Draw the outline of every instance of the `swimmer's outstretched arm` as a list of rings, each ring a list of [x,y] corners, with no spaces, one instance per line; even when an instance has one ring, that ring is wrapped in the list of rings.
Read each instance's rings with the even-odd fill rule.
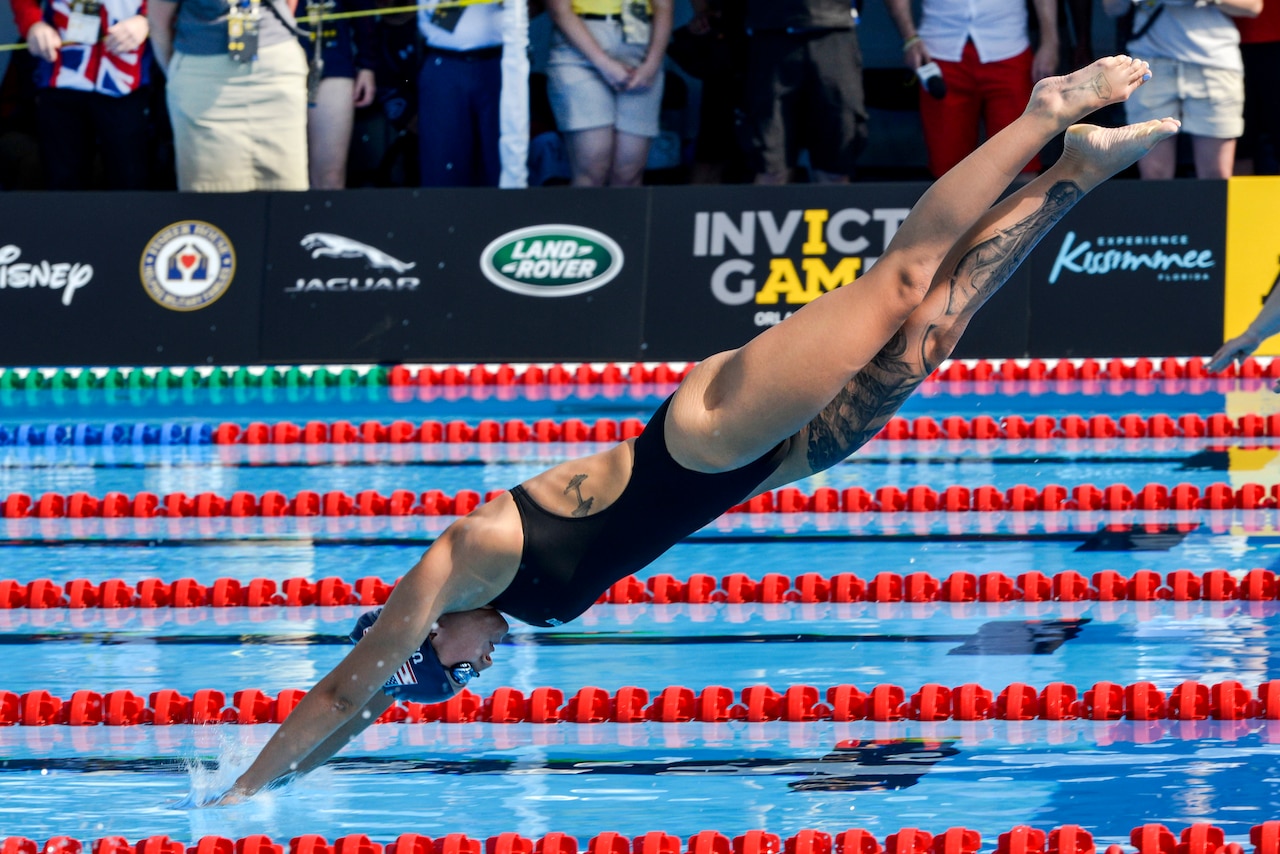
[[[1280,275],[1278,275],[1270,293],[1267,297],[1260,312],[1243,333],[1225,342],[1212,357],[1208,366],[1209,371],[1220,371],[1232,362],[1241,360],[1253,353],[1264,340],[1280,332]]]
[[[499,500],[452,524],[419,561],[396,585],[378,619],[346,657],[307,694],[271,738],[256,759],[216,804],[235,803],[320,765],[381,714],[391,703],[379,689],[421,645],[442,613],[482,607],[509,584],[518,562],[519,531],[512,532],[502,525]]]
[[[394,699],[380,690],[373,695],[360,712],[354,716],[327,739],[315,747],[300,763],[296,771],[287,778],[280,778],[284,782],[304,775],[325,762],[348,744],[369,726],[374,723],[381,714],[394,703]]]

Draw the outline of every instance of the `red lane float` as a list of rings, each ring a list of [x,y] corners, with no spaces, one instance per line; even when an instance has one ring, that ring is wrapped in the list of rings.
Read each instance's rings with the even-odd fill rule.
[[[491,443],[615,442],[638,436],[644,425],[640,419],[601,419],[588,423],[574,418],[559,422],[547,418],[530,423],[520,420],[482,420],[473,425],[462,421],[366,421],[357,425],[347,421],[313,421],[300,425],[289,422],[240,424],[225,422],[214,427],[211,436],[213,445],[270,445],[313,444],[388,443],[398,444]],[[1029,420],[1013,414],[998,420],[986,414],[967,419],[956,416],[944,417],[940,422],[929,416],[892,418],[876,437],[896,441],[1199,438],[1256,438],[1280,436],[1280,414],[1264,415],[1248,414],[1233,418],[1219,412],[1205,416],[1197,414],[1141,416],[1133,413],[1116,419],[1108,415],[1035,416]]]
[[[922,513],[1171,510],[1254,510],[1280,507],[1280,485],[1213,483],[1202,489],[1193,484],[1147,484],[1135,492],[1126,484],[1097,485],[1085,483],[1071,488],[1051,483],[1039,489],[1022,483],[1004,490],[991,485],[946,487],[940,492],[922,484],[903,490],[894,486],[881,487],[872,492],[860,487],[816,489],[811,495],[790,486],[763,493],[726,511],[732,513]],[[485,493],[463,489],[452,496],[438,489],[422,492],[400,489],[386,495],[370,489],[355,493],[302,491],[290,496],[274,490],[259,495],[241,490],[227,497],[209,492],[190,495],[181,492],[164,494],[109,492],[100,497],[82,493],[9,494],[0,499],[0,518],[176,518],[245,517],[442,516],[463,515],[506,491],[493,489]]]
[[[633,575],[622,578],[598,598],[597,604],[691,604],[909,602],[1246,601],[1274,601],[1280,598],[1280,580],[1272,569],[1254,568],[1240,574],[1217,568],[1199,574],[1182,568],[1161,576],[1153,570],[1140,570],[1127,577],[1114,570],[1101,570],[1088,578],[1070,569],[1047,576],[1034,570],[1011,577],[999,572],[982,573],[954,572],[942,580],[923,572],[899,573],[882,572],[867,580],[851,572],[827,576],[812,572],[793,577],[771,572],[756,580],[741,572],[718,577],[697,573],[682,581],[664,572],[642,580]],[[60,585],[46,578],[24,582],[0,579],[0,610],[69,608],[80,609],[312,606],[384,605],[395,583],[365,576],[350,583],[336,576],[314,580],[296,577],[279,582],[268,578],[249,579],[219,578],[208,584],[186,577],[169,582],[152,578],[133,583],[111,578],[98,583],[77,578]]]
[[[928,382],[1075,381],[1240,378],[1247,379],[1280,378],[1280,360],[1252,357],[1212,374],[1206,370],[1207,360],[1194,357],[1136,358],[1120,359],[1009,359],[947,360],[928,378]],[[530,386],[607,385],[679,382],[694,365],[690,363],[609,363],[601,365],[520,365],[496,364],[461,366],[454,365],[394,366],[388,370],[387,381],[390,386]]]
[[[330,841],[318,834],[306,834],[278,842],[262,833],[237,839],[205,835],[187,845],[162,834],[131,842],[120,836],[101,837],[87,844],[93,854],[282,854],[287,849],[290,854],[481,854],[615,854],[861,854],[974,854],[984,847],[980,832],[965,827],[950,827],[935,835],[917,828],[905,827],[880,839],[866,829],[852,828],[834,833],[805,828],[786,838],[763,830],[751,830],[733,837],[709,828],[684,839],[660,830],[631,837],[607,830],[590,838],[583,849],[575,836],[553,831],[535,840],[510,831],[483,839],[455,833],[434,837],[408,832],[383,845],[364,834],[349,834]],[[1164,824],[1150,823],[1131,829],[1128,839],[1136,854],[1244,854],[1243,845],[1227,842],[1223,828],[1204,822],[1184,827],[1178,835]],[[1063,825],[1047,830],[1020,824],[997,836],[995,854],[1096,854],[1097,847],[1091,834],[1080,825]],[[55,836],[40,844],[29,838],[13,836],[0,839],[0,854],[84,854],[85,844],[71,837]],[[1248,834],[1253,854],[1280,854],[1280,820],[1252,826]],[[1123,845],[1108,845],[1107,854],[1131,854]]]
[[[545,366],[537,365],[479,364],[467,367],[453,365],[412,367],[403,365],[394,366],[388,372],[388,385],[395,386],[571,386],[638,384],[677,384],[694,368],[694,363],[609,363],[600,366],[589,364],[570,365],[556,364]]]
[[[1084,690],[1058,681],[1039,689],[1019,682],[995,691],[974,683],[951,687],[930,682],[909,694],[901,685],[879,684],[865,692],[853,685],[836,685],[823,690],[811,685],[791,685],[780,693],[765,684],[747,687],[738,694],[723,685],[699,689],[671,685],[652,695],[644,688],[628,685],[611,694],[600,687],[584,687],[569,697],[554,687],[537,687],[528,695],[512,687],[499,687],[487,698],[464,690],[447,702],[434,704],[399,702],[387,709],[375,723],[579,723],[832,721],[1069,721],[1280,721],[1280,681],[1263,682],[1254,692],[1232,679],[1211,685],[1187,680],[1166,693],[1152,683],[1098,682]],[[202,688],[189,697],[169,688],[143,697],[125,689],[102,694],[82,689],[63,699],[43,690],[18,693],[0,690],[0,726],[99,726],[280,723],[306,692],[288,688],[275,697],[255,688],[234,692],[229,705],[223,691]]]

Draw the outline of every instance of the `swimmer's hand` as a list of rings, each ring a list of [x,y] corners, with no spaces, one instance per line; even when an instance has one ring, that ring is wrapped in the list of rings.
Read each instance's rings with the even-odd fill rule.
[[[216,807],[236,805],[246,802],[250,799],[251,795],[234,787],[201,805],[203,806]]]
[[[1253,353],[1261,343],[1259,336],[1246,332],[1225,342],[1211,358],[1207,366],[1208,372],[1217,372],[1222,370],[1233,362],[1241,361]]]
[[[194,792],[189,792],[184,798],[168,803],[167,808],[184,810],[213,807],[229,806],[245,802],[252,796],[233,787],[221,792],[215,792],[198,795]]]

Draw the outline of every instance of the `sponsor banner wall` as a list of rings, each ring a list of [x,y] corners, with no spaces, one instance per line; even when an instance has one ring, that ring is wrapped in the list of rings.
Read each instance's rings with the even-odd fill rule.
[[[1245,330],[1261,310],[1263,302],[1280,282],[1280,177],[1272,176],[1233,178],[1228,187],[1227,275],[1225,290],[1224,325],[1221,331],[1222,341],[1238,335]],[[1264,341],[1256,352],[1261,355],[1280,355],[1280,334]]]
[[[837,286],[854,288],[880,255],[927,185],[883,183],[846,186],[714,187],[667,188],[655,194],[644,330],[645,359],[695,359],[742,344]],[[1017,281],[995,296],[971,326],[956,355],[1024,356],[1030,296],[1025,281]]]
[[[630,190],[393,190],[260,194],[0,194],[0,365],[273,363],[364,361],[472,361],[691,360],[740,345],[830,290],[858,287],[925,188],[923,184],[856,184],[851,186],[665,187]],[[1225,293],[1227,334],[1244,328],[1280,275],[1278,179],[1234,179],[1231,183],[1231,244],[1227,255],[1227,181],[1112,182],[1086,197],[1038,246],[1010,281],[974,319],[955,354],[959,357],[1211,354],[1223,338]]]
[[[0,361],[7,365],[252,363],[258,361],[258,325],[263,264],[261,235],[265,232],[267,198],[262,195],[111,194],[27,193],[0,196]]]
[[[340,193],[280,194],[273,197],[263,312],[263,357],[269,361],[449,361],[630,360],[638,357],[645,278],[645,257],[649,191],[572,192],[559,189],[510,191],[476,190],[349,191]]]
[[[1115,181],[1088,194],[1044,239],[1022,267],[1031,284],[1030,356],[1055,357],[1167,355],[1208,355],[1221,343],[1226,250],[1227,181],[1178,180],[1149,182]]]

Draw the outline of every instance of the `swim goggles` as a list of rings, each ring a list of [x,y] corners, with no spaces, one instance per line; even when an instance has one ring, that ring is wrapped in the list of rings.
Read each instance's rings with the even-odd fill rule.
[[[447,668],[450,677],[455,683],[465,686],[472,678],[479,678],[480,674],[478,670],[469,662],[462,662]]]

